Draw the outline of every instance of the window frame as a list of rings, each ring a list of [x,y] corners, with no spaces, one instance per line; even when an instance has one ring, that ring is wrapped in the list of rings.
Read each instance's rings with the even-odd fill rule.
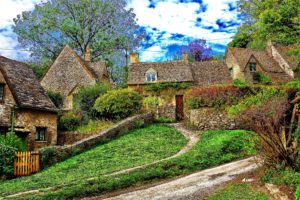
[[[157,81],[158,76],[157,78],[157,72],[153,69],[149,69],[145,74],[145,81],[148,82],[153,82]]]
[[[45,127],[36,127],[35,140],[37,142],[46,142],[46,134],[47,128]],[[40,130],[41,132],[43,129],[43,135],[41,135],[41,134]]]
[[[250,72],[254,73],[257,72],[257,63],[249,63],[249,68]],[[253,65],[255,70],[251,70],[253,69],[252,67]]]

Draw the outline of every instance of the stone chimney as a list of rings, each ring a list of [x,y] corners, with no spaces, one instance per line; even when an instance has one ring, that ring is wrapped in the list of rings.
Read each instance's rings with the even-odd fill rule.
[[[267,48],[266,49],[269,56],[273,57],[273,46],[274,48],[272,41],[270,40],[268,40],[267,44]]]
[[[139,54],[137,53],[131,53],[130,56],[130,63],[133,64],[139,63]]]
[[[92,61],[91,57],[90,48],[88,47],[87,46],[85,54],[84,59],[86,62],[91,62]]]
[[[185,53],[183,53],[182,56],[182,61],[187,63],[189,59],[189,54]]]

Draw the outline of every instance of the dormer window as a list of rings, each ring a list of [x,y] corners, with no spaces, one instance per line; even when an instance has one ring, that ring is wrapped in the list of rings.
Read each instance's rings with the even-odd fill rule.
[[[1,84],[0,82],[0,102],[3,102],[4,100],[4,84]]]
[[[249,66],[250,72],[256,72],[257,68],[256,70],[256,63],[250,63]]]
[[[157,81],[157,72],[153,69],[152,68],[148,70],[145,75],[146,82],[153,82]]]

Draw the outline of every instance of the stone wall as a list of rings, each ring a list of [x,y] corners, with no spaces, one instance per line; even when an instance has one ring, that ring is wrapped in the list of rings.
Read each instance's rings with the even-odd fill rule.
[[[241,126],[241,123],[240,123],[236,120],[230,118],[227,114],[225,110],[218,109],[214,108],[199,108],[201,109],[190,110],[189,113],[189,119],[191,123],[196,129],[204,131],[205,130],[228,130],[241,129],[246,128]]]
[[[90,137],[97,134],[98,133],[88,133],[72,132],[60,132],[62,133],[58,133],[58,138],[57,145],[70,145],[77,142],[89,137]]]
[[[166,105],[164,106],[154,106],[146,108],[146,109],[154,114],[155,118],[157,118],[161,117],[170,119],[175,120],[176,120],[176,106],[172,105]]]
[[[41,159],[47,162],[49,164],[42,163],[42,167],[49,166],[58,162],[66,159],[76,154],[78,154],[90,149],[96,145],[99,145],[109,141],[131,130],[139,127],[145,125],[152,123],[154,119],[153,114],[149,113],[134,116],[126,119],[112,127],[97,134],[84,139],[73,144],[68,146],[55,146],[51,147],[51,154],[43,152],[47,152],[50,148],[41,149],[40,151],[41,155]]]

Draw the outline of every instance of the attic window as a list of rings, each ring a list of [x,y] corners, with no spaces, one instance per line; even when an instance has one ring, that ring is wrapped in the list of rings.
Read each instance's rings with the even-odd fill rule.
[[[146,72],[145,76],[146,82],[153,82],[157,81],[157,73],[154,69],[150,69]]]
[[[1,84],[0,82],[0,101],[1,103],[4,99],[4,84]]]
[[[257,68],[256,70],[256,63],[250,63],[249,66],[250,72],[256,72]]]

